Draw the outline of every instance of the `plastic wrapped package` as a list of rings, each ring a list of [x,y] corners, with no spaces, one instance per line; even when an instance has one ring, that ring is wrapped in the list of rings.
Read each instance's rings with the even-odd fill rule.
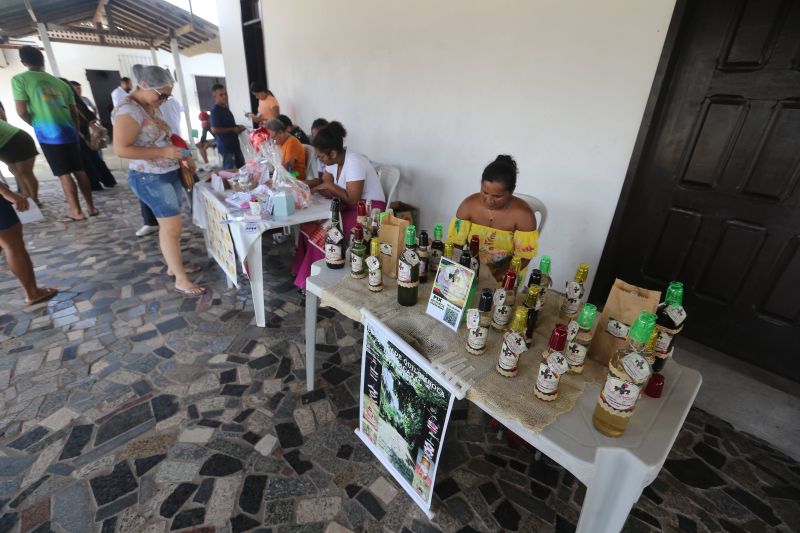
[[[247,129],[239,134],[239,139],[240,145],[244,158],[246,162],[253,161],[257,161],[258,151],[251,142],[252,137],[252,133],[248,137]]]
[[[307,184],[291,175],[281,164],[280,159],[280,152],[276,149],[272,150],[268,150],[270,161],[274,169],[270,186],[270,190],[273,195],[283,191],[290,192],[294,199],[294,208],[301,209],[308,207],[311,197],[311,191]]]
[[[252,146],[256,152],[260,151],[263,144],[269,141],[270,133],[268,129],[263,127],[260,127],[250,132],[249,136],[249,140]]]

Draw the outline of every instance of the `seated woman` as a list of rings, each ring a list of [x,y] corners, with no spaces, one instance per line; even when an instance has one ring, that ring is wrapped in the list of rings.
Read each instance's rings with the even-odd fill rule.
[[[305,149],[300,141],[289,132],[285,124],[279,119],[270,119],[265,124],[266,128],[270,131],[270,136],[280,148],[282,153],[282,157],[281,164],[290,172],[297,172],[299,179],[303,180],[306,176],[306,154]]]
[[[502,279],[510,265],[511,258],[515,255],[522,259],[523,267],[537,254],[538,236],[535,216],[528,204],[513,195],[515,189],[518,170],[515,160],[510,155],[498,155],[496,159],[485,168],[482,175],[481,192],[469,196],[463,200],[449,226],[447,241],[455,246],[462,247],[469,244],[471,236],[476,235],[480,238],[480,258],[482,264],[487,264],[497,280]]]
[[[345,129],[339,122],[334,121],[319,131],[312,140],[316,155],[326,167],[321,179],[307,179],[306,183],[315,191],[341,199],[340,217],[345,235],[349,235],[356,222],[358,200],[371,200],[373,208],[386,209],[385,198],[377,173],[366,157],[344,147]],[[300,225],[301,233],[292,270],[296,278],[294,284],[303,291],[313,263],[324,258],[324,241],[328,230],[327,220]]]

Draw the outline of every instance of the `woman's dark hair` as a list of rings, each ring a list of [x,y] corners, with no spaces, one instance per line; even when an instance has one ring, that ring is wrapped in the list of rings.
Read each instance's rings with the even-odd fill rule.
[[[344,139],[347,133],[345,129],[341,123],[337,121],[333,121],[317,132],[312,142],[313,147],[323,152],[328,153],[334,149],[340,152],[344,150]]]
[[[23,46],[19,48],[19,56],[22,63],[31,66],[44,66],[45,62],[42,52],[34,46]]]
[[[318,129],[323,128],[329,124],[329,123],[326,119],[322,118],[317,118],[312,122],[311,129]]]
[[[286,128],[290,128],[293,124],[291,120],[287,115],[281,114],[277,117],[286,127]]]
[[[264,84],[260,82],[254,82],[250,84],[250,91],[253,93],[263,92],[268,95],[275,96],[272,92],[266,88]]]
[[[504,185],[507,191],[513,193],[516,186],[516,180],[518,171],[516,161],[509,155],[502,154],[497,156],[495,160],[485,167],[482,176],[482,181],[498,182]]]

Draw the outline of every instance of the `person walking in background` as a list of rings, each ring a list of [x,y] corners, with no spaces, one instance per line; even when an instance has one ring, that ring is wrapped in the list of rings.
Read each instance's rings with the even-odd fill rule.
[[[200,296],[206,291],[189,280],[181,255],[180,242],[182,223],[180,210],[183,194],[183,189],[179,173],[179,160],[184,158],[182,149],[172,144],[171,139],[172,131],[160,111],[160,105],[170,99],[174,82],[169,72],[159,66],[133,65],[133,71],[137,87],[114,110],[114,125],[113,146],[116,154],[130,160],[128,183],[138,198],[149,207],[158,219],[160,247],[168,267],[167,274],[175,277],[174,290],[186,296]]]
[[[6,164],[15,178],[19,190],[23,196],[29,198],[37,204],[41,205],[38,196],[38,181],[33,172],[33,168],[38,151],[34,142],[30,135],[7,122],[7,118],[2,104],[0,101],[0,162]]]
[[[45,301],[56,295],[58,291],[52,288],[38,287],[32,263],[24,244],[22,226],[16,211],[26,211],[29,207],[27,199],[13,192],[0,181],[0,245],[6,258],[10,270],[18,279],[25,294],[25,304],[31,305]]]
[[[245,161],[240,147],[238,135],[247,128],[242,125],[236,124],[234,117],[228,106],[228,94],[224,86],[216,83],[212,88],[212,92],[215,102],[211,109],[210,119],[211,131],[215,137],[217,149],[223,160],[223,169],[237,169],[245,165]]]
[[[210,113],[206,111],[201,111],[198,117],[201,123],[202,132],[197,147],[204,164],[208,164],[208,157],[207,152],[208,148],[215,146],[216,144],[214,140],[209,140],[208,136],[211,131]]]
[[[270,91],[260,82],[253,82],[250,86],[250,91],[259,101],[257,110],[258,114],[248,113],[245,115],[256,123],[261,123],[274,118],[278,118],[280,111],[279,104],[274,94]]]
[[[120,80],[120,85],[111,92],[111,96],[113,107],[116,107],[128,94],[132,88],[132,84],[130,78],[126,77],[122,77]]]
[[[28,71],[12,77],[12,88],[18,115],[27,123],[32,125],[43,153],[54,175],[58,176],[69,205],[69,213],[66,220],[79,221],[85,218],[78,199],[78,187],[84,198],[89,216],[94,216],[98,214],[93,202],[90,180],[82,168],[78,134],[76,128],[78,121],[78,114],[73,90],[69,85],[44,71],[44,56],[38,49],[32,46],[24,46],[19,49],[21,61]]]
[[[97,118],[97,109],[95,104],[86,96],[82,95],[82,87],[80,83],[74,80],[68,82],[72,87],[79,98],[86,106],[91,111],[93,115]]]
[[[310,144],[310,140],[306,133],[298,126],[293,124],[291,120],[287,115],[282,114],[277,117],[286,127],[286,131],[291,135],[298,139],[302,144],[308,145]]]

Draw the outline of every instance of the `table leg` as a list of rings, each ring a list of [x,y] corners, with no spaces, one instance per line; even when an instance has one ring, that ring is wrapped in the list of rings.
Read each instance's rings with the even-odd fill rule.
[[[307,391],[311,391],[314,389],[315,377],[315,357],[316,335],[316,329],[318,305],[318,297],[307,290],[306,295],[305,328],[306,358]]]
[[[647,469],[624,449],[599,448],[596,453],[594,474],[588,486],[577,527],[577,533],[616,533],[621,530],[633,506],[641,495],[644,485]]]
[[[248,251],[247,257],[247,261],[249,272],[250,283],[256,321],[258,327],[266,327],[265,317],[263,283],[262,254],[262,240],[259,238],[253,242]]]

